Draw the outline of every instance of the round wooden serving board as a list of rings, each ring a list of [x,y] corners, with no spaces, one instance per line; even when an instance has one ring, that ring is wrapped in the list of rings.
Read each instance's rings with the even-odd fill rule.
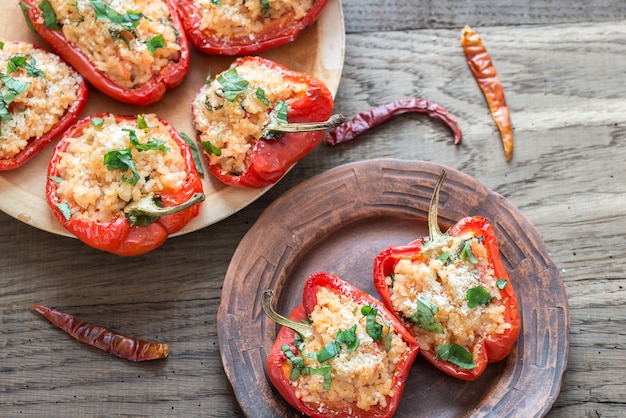
[[[266,377],[265,360],[279,328],[261,311],[262,290],[275,289],[275,309],[286,316],[301,302],[302,287],[309,274],[318,271],[328,271],[377,297],[372,272],[374,256],[389,246],[401,245],[428,235],[427,220],[428,205],[434,185],[443,167],[435,163],[386,159],[380,159],[347,164],[307,180],[286,193],[269,206],[241,241],[226,273],[218,315],[218,338],[223,365],[242,409],[248,417],[294,417],[299,415],[273,388]],[[544,416],[557,398],[568,359],[569,312],[563,280],[548,254],[540,234],[527,218],[509,202],[474,179],[452,168],[445,168],[448,174],[441,191],[439,210],[439,221],[443,231],[465,216],[481,215],[489,219],[494,228],[503,260],[519,298],[522,320],[522,331],[515,349],[504,361],[490,365],[478,380],[471,382],[456,379],[441,372],[419,357],[413,367],[396,417]]]
[[[343,14],[340,0],[330,0],[315,24],[303,31],[294,42],[264,51],[260,55],[273,60],[293,70],[312,74],[324,82],[334,95],[337,91],[342,72],[345,47],[345,36]],[[193,138],[195,134],[192,125],[191,102],[205,81],[208,74],[216,75],[228,68],[236,58],[201,54],[191,46],[191,59],[189,72],[181,85],[168,92],[162,101],[147,107],[139,107],[119,102],[90,87],[88,102],[80,117],[102,112],[122,114],[154,113],[171,123],[175,128]],[[0,172],[0,210],[34,227],[56,234],[74,237],[54,219],[45,199],[45,184],[47,169],[55,143],[54,141],[23,166],[16,170]],[[198,216],[174,235],[182,235],[216,223],[247,206],[268,190],[271,186],[260,189],[245,189],[226,186],[212,176],[203,160],[204,170],[203,184],[206,197]],[[28,29],[17,1],[0,4],[0,37],[6,41],[19,40],[33,43],[49,50],[42,38]]]

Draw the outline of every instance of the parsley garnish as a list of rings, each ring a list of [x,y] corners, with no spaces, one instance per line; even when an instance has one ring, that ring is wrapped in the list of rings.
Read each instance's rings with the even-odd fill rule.
[[[125,30],[132,32],[136,29],[139,24],[141,19],[144,15],[140,11],[128,10],[125,14],[121,14],[99,0],[89,0],[95,12],[96,20],[107,20],[113,23],[118,24]]]
[[[248,81],[240,77],[238,73],[236,68],[234,67],[218,75],[217,80],[219,84],[223,87],[223,92],[224,96],[228,101],[233,102],[239,94],[243,93],[248,89],[249,83]]]
[[[13,120],[9,110],[9,106],[13,101],[17,95],[25,91],[30,85],[30,83],[18,80],[15,79],[3,73],[0,73],[0,80],[2,83],[2,90],[0,90],[0,121],[7,120]],[[0,135],[2,135],[1,129],[0,131]]]
[[[136,167],[132,158],[132,150],[128,148],[123,150],[115,150],[107,152],[104,156],[104,163],[107,167],[109,171],[118,170],[125,172],[129,169],[133,175],[129,180],[123,176],[121,180],[132,185],[136,185],[140,177]]]

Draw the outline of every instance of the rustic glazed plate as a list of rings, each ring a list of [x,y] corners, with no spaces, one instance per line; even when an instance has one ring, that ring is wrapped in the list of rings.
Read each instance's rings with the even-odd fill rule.
[[[343,14],[340,0],[330,0],[317,22],[300,34],[296,41],[258,54],[276,61],[294,70],[313,74],[325,82],[334,95],[337,91],[342,72],[345,46],[345,36]],[[204,82],[209,73],[216,74],[226,69],[235,58],[204,55],[191,48],[191,62],[189,74],[181,85],[168,93],[162,101],[149,107],[138,107],[118,102],[91,88],[87,105],[81,116],[102,112],[112,112],[120,114],[155,113],[169,122],[181,132],[194,136],[191,117],[191,101]],[[45,199],[45,183],[47,168],[55,143],[52,143],[22,167],[12,171],[0,172],[0,210],[34,227],[60,235],[73,236],[61,227],[51,214]],[[228,187],[215,180],[205,166],[205,174],[203,180],[206,198],[199,215],[175,235],[185,234],[218,222],[248,205],[270,188],[250,190]],[[18,1],[4,2],[0,7],[0,37],[6,41],[17,40],[30,42],[47,48],[45,42],[37,35],[29,31],[22,15]]]
[[[284,401],[267,380],[264,363],[279,328],[264,315],[261,306],[262,291],[270,287],[275,290],[275,309],[286,316],[300,303],[303,284],[310,273],[327,270],[376,297],[372,274],[374,257],[386,247],[405,244],[428,234],[427,219],[428,205],[433,188],[443,167],[434,163],[383,159],[358,162],[338,167],[304,182],[286,193],[270,205],[241,241],[226,273],[218,315],[218,338],[223,365],[243,411],[249,417],[295,417],[300,415]],[[439,417],[496,416],[541,417],[548,412],[558,395],[568,356],[569,311],[563,282],[545,247],[540,234],[527,218],[509,202],[474,179],[454,169],[446,168],[448,175],[442,187],[439,208],[439,220],[443,231],[465,216],[482,215],[491,221],[500,244],[501,254],[520,302],[522,331],[515,349],[505,361],[490,365],[479,379],[472,382],[462,381],[444,374],[419,357],[413,367],[396,417],[435,416]]]

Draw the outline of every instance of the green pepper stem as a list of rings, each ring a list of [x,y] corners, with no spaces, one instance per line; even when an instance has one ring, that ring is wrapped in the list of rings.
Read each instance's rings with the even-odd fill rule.
[[[168,207],[161,207],[158,200],[152,192],[140,199],[129,204],[124,208],[124,212],[127,218],[133,226],[144,226],[157,220],[163,216],[169,215],[180,212],[188,208],[205,200],[205,195],[202,193],[194,193],[189,200],[179,205]]]
[[[322,122],[300,123],[288,123],[278,122],[275,117],[271,118],[271,122],[267,125],[262,134],[262,138],[271,137],[273,132],[305,132],[316,131],[335,128],[347,120],[343,114],[334,114],[326,121]]]
[[[425,247],[431,248],[437,245],[437,243],[446,235],[442,233],[438,223],[438,207],[440,190],[447,174],[443,169],[434,188],[429,205],[428,218],[429,236],[429,240]]]
[[[304,339],[309,339],[313,337],[314,333],[312,326],[301,322],[297,322],[283,316],[274,311],[272,304],[274,293],[272,289],[268,289],[263,292],[262,305],[263,309],[268,317],[278,324],[289,328],[300,335]]]

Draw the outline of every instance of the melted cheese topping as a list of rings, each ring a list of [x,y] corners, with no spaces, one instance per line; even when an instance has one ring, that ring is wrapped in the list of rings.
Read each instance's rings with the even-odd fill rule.
[[[315,334],[314,339],[306,341],[302,350],[306,353],[313,353],[322,349],[326,343],[334,341],[337,331],[344,331],[357,324],[356,334],[360,342],[359,346],[355,351],[349,352],[343,347],[338,355],[322,364],[329,364],[332,369],[332,379],[329,391],[324,388],[323,377],[314,375],[301,376],[292,382],[296,394],[303,402],[318,405],[326,403],[336,404],[347,403],[356,406],[352,409],[355,416],[359,416],[359,410],[367,410],[376,405],[382,408],[387,407],[387,398],[394,396],[393,379],[397,367],[408,347],[402,338],[391,330],[392,334],[391,349],[387,352],[382,344],[374,341],[367,333],[365,326],[366,322],[360,311],[361,306],[348,297],[334,293],[322,287],[317,294],[317,305],[310,316]],[[318,368],[322,365],[315,359],[303,356],[306,366]],[[385,325],[382,333],[386,333],[390,330]]]
[[[471,235],[467,234],[459,237],[450,237],[449,241],[442,246],[423,253],[421,259],[412,261],[405,259],[399,261],[395,267],[393,279],[388,276],[387,281],[391,291],[391,299],[395,310],[410,319],[417,312],[417,301],[420,296],[438,307],[434,320],[443,327],[444,333],[427,332],[415,325],[412,330],[420,345],[420,349],[431,350],[442,344],[457,344],[471,352],[487,336],[502,333],[511,326],[504,322],[505,307],[501,302],[501,297],[492,268],[489,264],[487,250],[485,246]],[[472,253],[479,263],[474,264],[462,257],[447,265],[444,261],[436,258],[447,250],[453,255],[465,239],[470,239]],[[490,304],[470,308],[467,304],[466,293],[468,289],[480,286],[489,292],[493,298]]]
[[[312,7],[315,2],[314,0],[300,0],[296,1],[282,0],[271,0],[265,8],[260,0],[249,1],[233,0],[220,0],[220,4],[216,4],[211,0],[195,0],[196,4],[200,7],[202,14],[200,25],[201,30],[210,32],[222,38],[236,38],[247,37],[251,40],[255,40],[255,35],[262,32],[275,21],[287,18],[291,21],[296,21],[302,19]]]
[[[180,54],[177,32],[171,22],[171,16],[167,4],[161,0],[103,0],[102,2],[121,15],[139,11],[143,15],[138,21],[137,27],[131,31],[126,29],[119,23],[114,23],[105,17],[97,17],[93,6],[89,0],[49,0],[65,37],[72,45],[83,53],[97,69],[106,75],[110,80],[123,87],[131,89],[145,83],[170,63],[178,61]],[[149,42],[157,35],[163,36],[163,46],[157,48],[152,52],[148,49]]]
[[[239,76],[250,83],[245,92],[239,94],[233,102],[224,98],[224,88],[216,78],[209,84],[203,87],[192,103],[195,127],[199,135],[200,142],[208,142],[221,151],[221,156],[205,152],[210,165],[220,165],[224,173],[239,174],[247,171],[247,158],[255,143],[261,136],[264,129],[270,121],[269,114],[278,102],[284,101],[307,89],[307,85],[295,83],[285,80],[281,73],[252,61],[246,61],[236,68]],[[263,103],[256,94],[261,88],[268,103]]]
[[[5,159],[12,158],[27,147],[29,140],[36,140],[52,129],[66,113],[77,97],[82,79],[75,71],[54,54],[36,48],[31,44],[23,42],[11,42],[0,39],[5,44],[0,51],[0,67],[2,74],[7,75],[11,78],[29,84],[28,88],[17,95],[8,107],[12,119],[0,121],[0,158]],[[14,57],[25,57],[27,63],[31,64],[34,58],[34,67],[43,72],[44,76],[31,76],[23,66],[11,73],[7,73],[7,64]],[[0,91],[4,96],[8,91],[7,86],[2,85]]]
[[[101,127],[90,124],[76,137],[63,139],[70,144],[62,154],[57,166],[57,176],[63,179],[58,183],[57,194],[60,200],[69,204],[72,218],[105,222],[124,216],[122,210],[129,202],[138,200],[150,193],[159,194],[164,191],[182,187],[187,178],[184,161],[178,143],[172,138],[169,130],[153,115],[144,115],[149,128],[139,129],[135,121],[116,121],[113,115],[106,116]],[[129,169],[124,172],[118,169],[110,170],[104,163],[104,156],[108,151],[123,150],[132,148],[132,159],[140,176],[135,186],[124,180],[133,177]],[[122,129],[132,130],[137,136],[139,142],[146,143],[153,138],[164,141],[169,150],[152,150],[140,151],[131,145],[129,132]]]

